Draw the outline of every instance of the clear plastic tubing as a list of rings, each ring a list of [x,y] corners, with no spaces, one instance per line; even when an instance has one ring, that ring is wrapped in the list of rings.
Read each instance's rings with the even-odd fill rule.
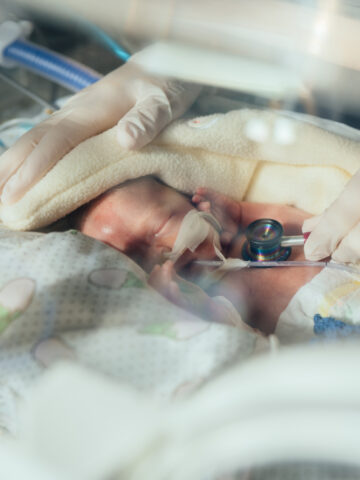
[[[256,261],[252,262],[248,262],[247,268],[272,267],[324,267],[345,270],[352,273],[360,274],[360,268],[354,266],[341,263],[320,261],[277,261],[261,262]]]
[[[102,77],[99,73],[75,61],[57,53],[40,46],[34,44],[28,41],[19,39],[9,45],[4,49],[3,56],[7,59],[40,75],[74,92],[78,91],[90,85],[98,80]]]
[[[235,263],[236,262],[232,263],[233,269],[240,268],[262,268],[285,267],[324,267],[343,270],[360,275],[360,268],[355,266],[342,263],[319,261],[247,261],[239,259],[238,268]],[[216,267],[220,267],[225,263],[222,261],[212,261],[200,260],[193,262],[203,266]]]

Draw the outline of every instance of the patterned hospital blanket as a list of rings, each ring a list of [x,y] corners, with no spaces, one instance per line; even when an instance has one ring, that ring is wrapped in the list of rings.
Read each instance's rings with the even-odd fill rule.
[[[0,427],[15,433],[17,422],[17,399],[23,397],[29,385],[59,358],[77,362],[160,397],[171,398],[192,389],[212,376],[226,364],[246,358],[253,352],[257,339],[257,335],[229,326],[207,322],[188,313],[169,303],[147,284],[146,274],[134,263],[114,249],[74,231],[44,234],[38,233],[18,233],[1,229],[0,236]]]

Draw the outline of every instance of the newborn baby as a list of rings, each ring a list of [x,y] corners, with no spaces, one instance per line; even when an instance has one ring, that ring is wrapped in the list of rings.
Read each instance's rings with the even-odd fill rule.
[[[150,271],[149,283],[170,300],[180,306],[208,318],[220,321],[227,321],[227,316],[222,306],[212,300],[207,293],[212,297],[223,296],[229,300],[247,323],[267,333],[273,332],[280,314],[300,287],[309,281],[320,270],[316,268],[247,269],[228,272],[217,284],[210,286],[206,293],[196,285],[184,280],[183,275],[193,280],[194,270],[188,268],[193,259],[216,259],[213,235],[209,235],[194,252],[186,251],[174,265],[168,261],[164,263],[167,254],[172,250],[183,220],[187,213],[194,209],[213,213],[223,228],[221,239],[225,256],[239,257],[244,237],[237,234],[255,219],[269,217],[282,222],[286,234],[300,234],[303,222],[309,215],[292,207],[264,204],[238,203],[229,198],[207,189],[199,188],[192,199],[162,184],[150,176],[125,183],[107,192],[77,212],[75,224],[83,233],[104,242],[125,253],[139,263],[145,270]],[[292,260],[304,259],[302,247],[293,248]]]

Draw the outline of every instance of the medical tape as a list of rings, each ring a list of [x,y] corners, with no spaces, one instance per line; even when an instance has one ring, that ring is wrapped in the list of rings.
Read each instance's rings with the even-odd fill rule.
[[[209,235],[212,236],[213,243],[216,253],[219,252],[219,258],[223,259],[224,258],[220,251],[220,240],[221,226],[214,216],[206,212],[201,212],[194,209],[188,212],[183,219],[171,253],[166,254],[166,257],[174,262],[188,249],[193,253],[197,248]]]

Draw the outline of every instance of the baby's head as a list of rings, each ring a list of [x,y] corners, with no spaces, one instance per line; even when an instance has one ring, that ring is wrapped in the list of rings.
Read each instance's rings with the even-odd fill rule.
[[[102,241],[125,253],[138,262],[147,270],[157,263],[161,263],[164,259],[166,254],[172,250],[183,219],[188,212],[194,208],[189,198],[175,190],[170,188],[151,177],[144,177],[126,183],[110,190],[93,201],[80,211],[76,218],[76,226],[85,234]],[[196,258],[214,258],[214,251],[211,236],[200,244],[195,253]],[[194,255],[189,251],[184,253],[179,263],[183,265],[194,259]]]

